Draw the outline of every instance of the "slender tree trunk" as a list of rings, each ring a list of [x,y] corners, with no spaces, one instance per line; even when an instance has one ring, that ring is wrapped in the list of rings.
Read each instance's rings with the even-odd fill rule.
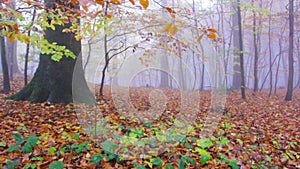
[[[28,64],[29,56],[30,46],[29,42],[26,46],[25,60],[24,65],[24,85],[26,86],[28,83]],[[36,16],[36,7],[35,5],[33,12],[32,19],[31,18],[32,25],[34,21]],[[31,36],[31,31],[30,29],[27,33],[28,36]]]
[[[10,86],[9,75],[8,66],[6,58],[6,54],[5,43],[4,37],[0,36],[1,50],[1,59],[3,75],[3,91],[4,93],[8,93],[10,90]],[[1,15],[0,17],[1,19]]]
[[[242,81],[241,76],[241,72],[240,68],[242,66],[238,64],[240,64],[240,60],[239,55],[240,55],[239,50],[240,50],[239,35],[239,30],[238,25],[239,19],[237,9],[238,9],[238,5],[237,1],[233,2],[232,1],[232,5],[233,9],[235,12],[232,17],[232,22],[233,40],[233,77],[232,88],[235,89],[239,89],[241,86]]]
[[[293,42],[294,34],[294,12],[293,8],[294,8],[293,2],[294,2],[293,0],[289,0],[289,54],[288,59],[289,65],[288,86],[286,95],[285,100],[288,101],[292,100],[293,92],[293,85],[294,67],[293,50],[293,44],[294,40]]]
[[[258,49],[257,32],[258,34],[256,27],[257,29],[256,18],[256,13],[253,9],[253,37],[254,53],[254,86],[253,90],[255,94],[258,90]],[[252,3],[254,3],[253,0],[252,1]]]
[[[239,50],[240,62],[241,78],[241,94],[243,99],[246,99],[245,86],[246,88],[245,83],[244,68],[244,64],[243,49],[243,45],[242,28],[242,24],[241,13],[240,4],[240,0],[237,0],[237,7],[238,19],[239,41],[239,48],[240,46]]]
[[[269,93],[269,97],[271,96],[273,88],[273,79],[272,64],[272,49],[271,30],[272,18],[272,14],[270,14],[269,17],[269,24],[268,33],[269,49],[269,65],[270,63],[269,68],[270,75],[269,78],[270,76],[269,80],[270,78],[269,82],[270,80],[269,86],[270,84],[269,88],[270,86]],[[272,11],[273,0],[271,0],[270,7],[270,11]]]

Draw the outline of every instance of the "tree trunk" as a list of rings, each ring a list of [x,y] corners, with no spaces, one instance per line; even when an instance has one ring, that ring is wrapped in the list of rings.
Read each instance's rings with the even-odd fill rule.
[[[245,99],[246,99],[245,86],[246,88],[245,84],[244,67],[243,49],[242,28],[241,12],[240,5],[240,0],[237,0],[237,7],[238,19],[239,41],[239,48],[240,46],[239,51],[240,60],[241,80],[241,90],[242,98]]]
[[[4,93],[8,93],[10,90],[10,86],[9,75],[8,66],[6,58],[6,54],[5,43],[4,37],[0,36],[1,50],[1,59],[3,75],[3,91]],[[1,19],[1,15],[0,17]]]
[[[241,72],[240,68],[239,49],[240,49],[238,25],[238,21],[237,2],[232,2],[232,7],[235,12],[232,17],[232,21],[233,41],[233,77],[232,88],[235,89],[239,89],[241,86]]]
[[[253,37],[254,53],[254,86],[253,91],[255,94],[258,90],[258,48],[257,33],[258,33],[257,30],[256,17],[256,13],[254,9],[253,11]],[[252,3],[254,3],[253,0],[252,1]]]
[[[51,60],[51,55],[41,54],[40,59],[39,65],[37,69],[31,82],[20,91],[17,93],[7,98],[17,100],[27,100],[35,102],[41,102],[48,101],[54,103],[67,103],[75,101],[78,102],[82,102],[90,104],[96,103],[92,94],[89,90],[87,84],[85,80],[82,66],[81,49],[81,42],[76,40],[74,33],[63,33],[62,30],[71,26],[70,23],[63,26],[56,25],[54,30],[49,28],[45,30],[44,38],[50,42],[50,43],[55,42],[59,45],[64,46],[75,54],[78,57],[75,59],[64,57],[58,62]],[[54,6],[54,4],[50,4],[53,0],[46,0],[45,2],[47,6],[50,5]],[[75,68],[76,63],[76,70]]]
[[[293,84],[294,68],[293,51],[293,47],[294,29],[294,19],[293,0],[289,0],[289,55],[288,59],[289,65],[288,86],[286,95],[285,100],[288,101],[292,100],[293,90]]]

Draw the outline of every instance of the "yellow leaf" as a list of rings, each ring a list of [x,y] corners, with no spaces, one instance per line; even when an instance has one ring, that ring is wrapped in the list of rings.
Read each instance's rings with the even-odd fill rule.
[[[174,25],[171,25],[173,26],[169,29],[169,33],[173,35],[174,35],[178,32],[178,28]]]
[[[14,42],[14,38],[11,34],[8,38],[8,40],[11,44],[12,43]]]
[[[140,0],[140,4],[146,9],[147,9],[149,5],[149,1],[147,0]]]
[[[28,45],[30,42],[30,38],[27,36],[26,37],[25,35],[24,40]]]
[[[204,35],[204,33],[202,34],[198,37],[197,42],[198,43],[201,41]]]
[[[209,31],[213,33],[216,33],[218,31],[216,29],[212,28],[208,28],[207,31]]]
[[[172,26],[172,23],[169,23],[165,25],[164,30],[164,31],[169,32],[169,30]]]
[[[133,0],[128,0],[133,4],[131,5],[135,5],[135,1]]]
[[[211,39],[216,40],[217,36],[215,33],[211,33],[206,36]]]
[[[82,6],[83,9],[87,12],[88,11],[88,7],[86,6]]]
[[[114,4],[122,4],[122,1],[120,0],[112,0],[111,2]]]

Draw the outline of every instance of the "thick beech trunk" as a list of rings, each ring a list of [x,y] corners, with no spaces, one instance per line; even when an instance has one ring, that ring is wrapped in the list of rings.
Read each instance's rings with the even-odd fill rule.
[[[85,79],[82,66],[81,55],[81,42],[76,40],[74,33],[63,33],[62,30],[66,28],[70,27],[71,24],[65,24],[64,26],[60,26],[56,25],[56,30],[47,29],[44,36],[50,43],[55,42],[59,45],[64,46],[68,49],[72,51],[77,57],[76,59],[68,58],[64,57],[58,62],[51,60],[51,55],[40,54],[40,60],[39,65],[35,73],[33,78],[29,84],[25,86],[22,90],[8,98],[18,100],[27,100],[35,102],[41,102],[48,101],[54,103],[68,103],[73,101],[86,103],[91,104],[96,103],[92,94],[89,90]],[[44,1],[47,3],[51,3],[51,0],[49,1]],[[77,68],[75,69],[75,63]]]

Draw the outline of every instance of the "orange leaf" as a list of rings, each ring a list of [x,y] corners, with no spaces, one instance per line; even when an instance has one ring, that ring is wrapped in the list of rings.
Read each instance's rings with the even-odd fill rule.
[[[135,1],[133,0],[128,0],[133,4],[131,5],[135,5]]]
[[[15,31],[15,32],[19,32],[19,29],[18,24],[13,24],[12,27]]]
[[[107,14],[106,17],[108,18],[112,18],[112,14]]]
[[[14,38],[11,34],[8,38],[8,40],[11,44],[12,43],[14,42]]]
[[[170,7],[166,7],[165,9],[171,14],[175,14],[175,11]]]
[[[173,24],[169,23],[165,25],[164,30],[164,31],[169,32],[169,29],[173,26],[171,25]]]
[[[216,33],[218,31],[216,29],[212,28],[208,28],[207,31],[209,31],[213,33]]]
[[[212,34],[208,34],[207,37],[211,39],[216,40],[217,36],[215,33],[210,33]]]
[[[112,0],[111,2],[114,4],[122,4],[122,1],[120,0]]]
[[[140,0],[140,4],[146,9],[147,9],[149,5],[149,1],[147,0]]]
[[[27,36],[26,37],[25,35],[24,40],[28,45],[30,42],[30,38]]]
[[[82,6],[83,9],[87,12],[88,11],[88,7],[86,6]]]
[[[204,35],[204,33],[203,33],[198,37],[197,42],[198,44],[202,39]]]
[[[178,28],[174,25],[172,25],[172,26],[169,30],[170,34],[174,35],[178,32]]]
[[[96,3],[102,5],[100,6],[104,6],[104,0],[96,0]]]

